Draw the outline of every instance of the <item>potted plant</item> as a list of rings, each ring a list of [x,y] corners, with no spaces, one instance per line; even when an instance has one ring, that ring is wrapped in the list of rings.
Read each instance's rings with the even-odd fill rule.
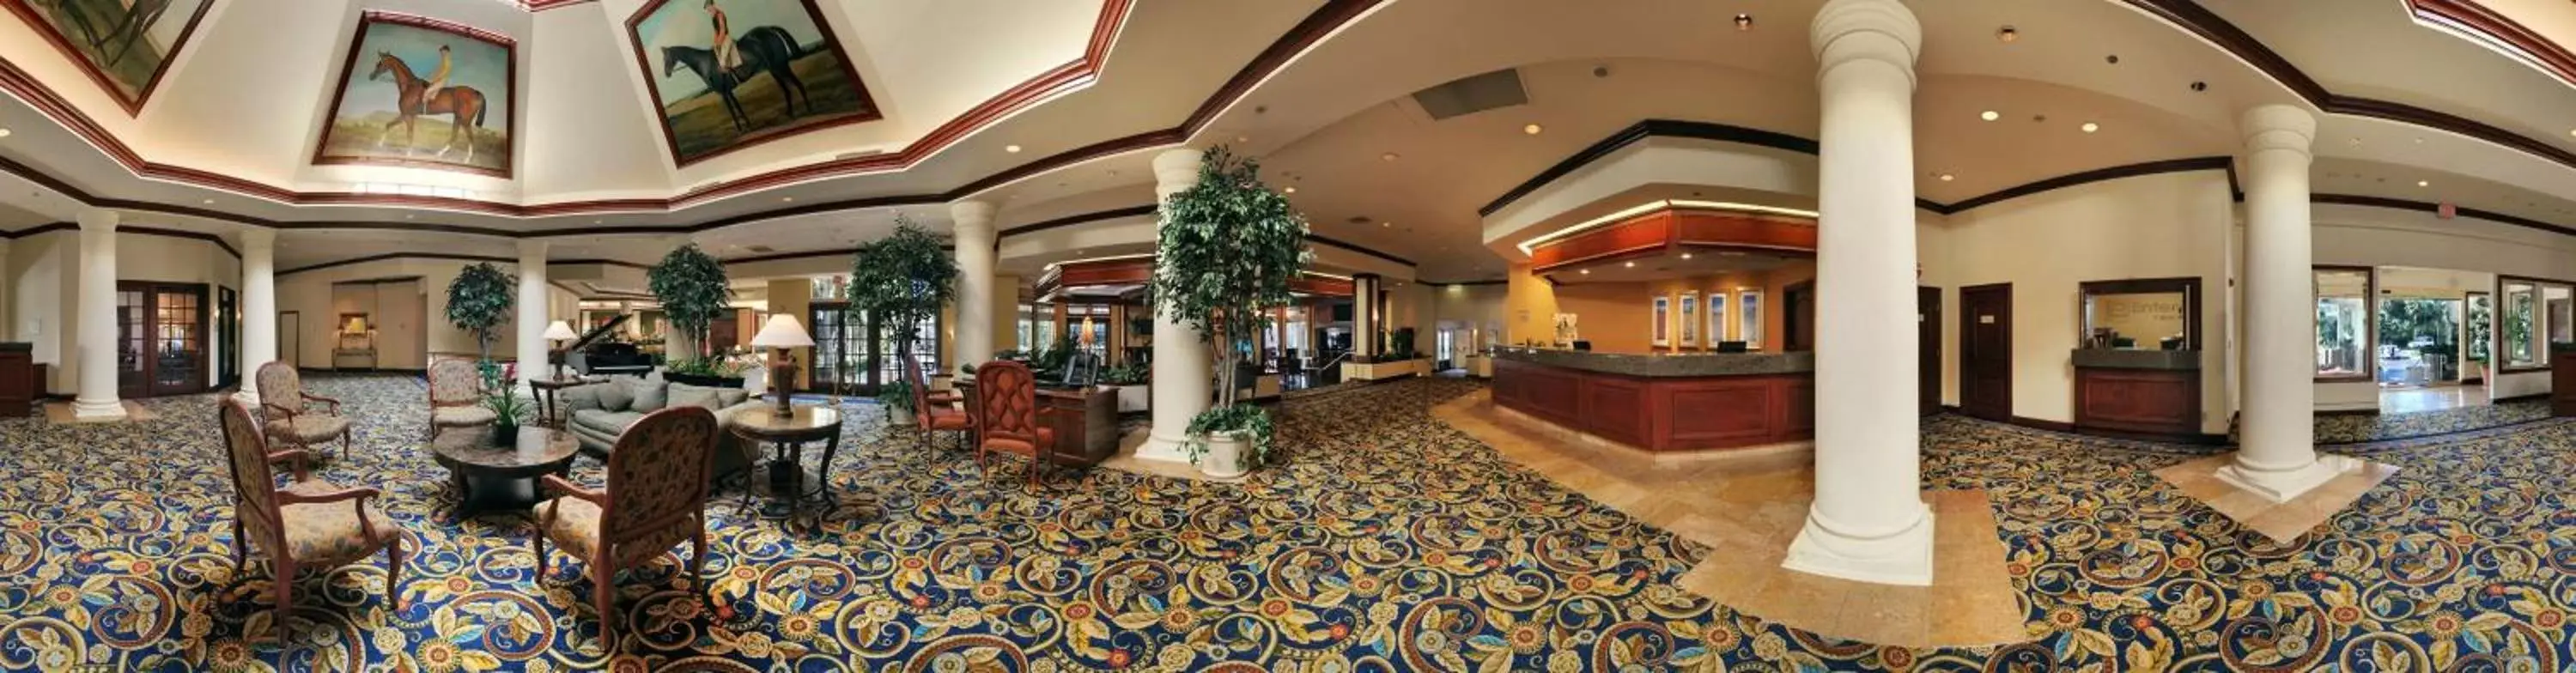
[[[710,327],[715,318],[730,310],[731,293],[728,279],[720,263],[692,242],[674,250],[647,271],[649,287],[676,332],[688,342],[691,351],[668,353],[666,379],[696,385],[725,386],[722,377],[707,376],[720,370],[723,365],[709,361]],[[737,371],[731,386],[741,386]]]
[[[456,328],[474,333],[479,349],[479,360],[490,363],[494,330],[509,317],[514,304],[515,277],[504,273],[490,261],[465,266],[448,287],[447,317]]]
[[[738,349],[719,356],[671,361],[664,370],[665,379],[669,382],[708,387],[734,388],[743,386],[745,382],[744,374],[753,368],[746,353]]]
[[[853,255],[847,297],[850,311],[863,312],[883,326],[892,326],[895,353],[913,354],[915,343],[921,336],[916,326],[934,321],[944,307],[953,300],[958,272],[953,258],[940,239],[898,213],[894,232],[886,237],[861,245]],[[909,409],[909,397],[905,397],[905,407]],[[901,379],[909,382],[909,374]]]
[[[534,416],[534,400],[514,395],[509,382],[512,378],[511,367],[496,364],[487,360],[478,364],[483,381],[481,405],[495,413],[496,417],[491,438],[496,447],[514,447],[520,425]]]
[[[1150,368],[1142,363],[1132,361],[1104,369],[1099,378],[1099,384],[1115,387],[1119,412],[1137,412],[1150,410]]]
[[[911,426],[916,424],[912,386],[909,380],[899,380],[880,386],[876,399],[886,410],[887,418],[886,425],[900,427]]]
[[[1207,153],[1196,185],[1170,196],[1162,206],[1152,292],[1159,307],[1177,317],[1210,345],[1211,367],[1218,377],[1218,403],[1191,419],[1185,449],[1206,475],[1218,478],[1236,477],[1268,461],[1273,423],[1260,407],[1238,403],[1237,369],[1229,360],[1264,327],[1268,315],[1292,302],[1289,285],[1311,258],[1306,246],[1307,224],[1284,197],[1259,182],[1257,160],[1236,157],[1221,146]]]

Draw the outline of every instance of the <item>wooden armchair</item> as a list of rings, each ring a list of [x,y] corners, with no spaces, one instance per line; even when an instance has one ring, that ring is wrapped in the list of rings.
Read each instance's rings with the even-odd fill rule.
[[[959,433],[959,445],[963,449],[974,429],[973,418],[969,413],[955,409],[952,405],[960,399],[956,393],[949,391],[935,394],[928,391],[925,380],[916,362],[906,358],[903,368],[912,392],[913,408],[922,444],[927,444],[933,432],[952,431]]]
[[[341,441],[341,457],[345,459],[349,450],[351,423],[339,414],[340,401],[305,393],[301,387],[300,376],[294,366],[284,362],[272,361],[260,366],[256,374],[264,424],[260,426],[267,437],[300,449],[310,448],[313,444],[337,438]],[[318,403],[326,410],[314,411],[308,403]]]
[[[609,455],[603,489],[587,490],[555,474],[542,476],[541,487],[559,496],[539,505],[539,534],[531,538],[540,580],[548,574],[547,539],[587,564],[593,584],[593,602],[601,620],[602,644],[614,649],[613,577],[622,569],[639,566],[663,556],[684,539],[694,545],[689,569],[692,581],[712,615],[715,611],[702,574],[708,550],[704,513],[719,430],[713,413],[698,406],[679,406],[653,412],[626,429]]]
[[[443,430],[450,428],[474,428],[492,424],[498,421],[498,414],[480,404],[486,391],[482,390],[481,372],[476,361],[459,358],[443,358],[432,362],[427,370],[428,396],[430,406],[429,437],[434,441]]]
[[[380,494],[375,488],[347,488],[308,476],[309,453],[301,448],[271,452],[245,404],[228,396],[218,403],[219,423],[225,435],[227,459],[237,495],[233,531],[237,574],[247,570],[248,552],[255,547],[272,562],[277,624],[282,640],[299,567],[334,567],[358,560],[383,549],[387,566],[385,593],[394,609],[400,610],[401,596],[396,587],[402,573],[404,554],[399,526],[372,502]],[[271,464],[290,461],[296,481],[282,488],[277,486]]]
[[[1027,474],[1031,486],[1040,483],[1040,469],[1054,461],[1055,436],[1052,428],[1040,425],[1038,417],[1060,411],[1053,409],[1040,409],[1037,403],[1034,373],[1024,363],[998,359],[980,366],[977,371],[976,384],[977,408],[973,424],[979,438],[977,456],[979,468],[984,467],[990,454],[996,451],[1026,455],[1032,458]]]

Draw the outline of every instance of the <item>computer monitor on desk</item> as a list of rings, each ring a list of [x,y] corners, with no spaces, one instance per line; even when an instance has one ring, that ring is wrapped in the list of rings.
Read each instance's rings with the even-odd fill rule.
[[[1744,341],[1720,341],[1717,346],[1716,352],[1723,353],[1744,353],[1748,352],[1748,343]]]
[[[1571,349],[1577,351],[1592,351],[1591,343],[1587,340],[1575,340],[1571,342]]]

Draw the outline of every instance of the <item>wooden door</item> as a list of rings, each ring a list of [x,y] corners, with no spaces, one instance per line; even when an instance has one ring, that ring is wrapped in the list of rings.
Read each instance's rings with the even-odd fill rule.
[[[1814,350],[1815,325],[1814,290],[1813,281],[1803,281],[1784,286],[1782,307],[1784,331],[1783,350],[1793,352]]]
[[[1962,411],[1970,416],[2005,422],[2012,418],[2012,302],[2010,284],[1961,287],[1959,371],[1961,375],[1960,399]]]
[[[1918,345],[1920,380],[1920,414],[1930,415],[1940,411],[1942,382],[1941,350],[1942,313],[1940,289],[1935,287],[1918,287]]]
[[[118,284],[117,335],[119,396],[136,398],[204,392],[209,384],[209,308],[207,285],[124,282]]]

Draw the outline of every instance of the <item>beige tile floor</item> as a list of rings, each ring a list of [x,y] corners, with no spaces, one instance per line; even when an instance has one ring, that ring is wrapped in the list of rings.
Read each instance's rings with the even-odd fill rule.
[[[1812,495],[1812,447],[1804,443],[1720,451],[1656,454],[1605,442],[1493,406],[1487,393],[1477,393],[1435,408],[1434,415],[1531,470],[1648,523],[1712,548],[1705,561],[1679,578],[1680,586],[1747,614],[1828,636],[1899,646],[1991,645],[2031,640],[2025,608],[2006,571],[2006,553],[1983,491],[1937,491],[1925,493],[1936,522],[1935,583],[1929,587],[1898,587],[1826,578],[1780,568],[1787,548],[1803,525]]]
[[[2365,493],[2391,477],[2399,468],[2385,464],[2360,462],[2342,475],[2288,502],[2277,503],[2220,481],[2215,475],[2217,470],[2234,459],[2234,453],[2196,459],[2157,470],[2156,475],[2188,496],[2209,506],[2228,518],[2277,542],[2288,543],[2319,527],[2337,513],[2349,507]]]
[[[125,418],[80,420],[75,418],[70,401],[54,400],[43,404],[45,416],[50,424],[97,423],[110,423],[134,421],[145,421],[157,419],[157,415],[133,400],[120,400],[126,412]],[[211,406],[207,413],[213,414]]]
[[[2450,409],[2491,404],[2486,387],[2482,385],[2461,386],[2457,385],[2446,385],[2419,388],[2389,389],[2380,391],[2380,412],[2385,413],[2401,413]]]
[[[1099,467],[1127,472],[1180,479],[1226,483],[1239,483],[1250,478],[1251,474],[1231,479],[1214,479],[1204,474],[1193,464],[1186,462],[1143,460],[1136,457],[1136,451],[1147,441],[1149,433],[1147,429],[1139,428],[1122,435],[1117,453],[1099,463]]]

